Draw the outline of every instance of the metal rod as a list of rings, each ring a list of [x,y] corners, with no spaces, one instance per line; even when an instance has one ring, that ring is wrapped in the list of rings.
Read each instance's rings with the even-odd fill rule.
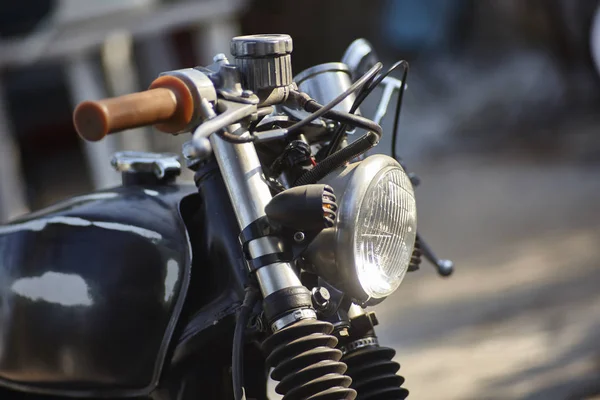
[[[425,241],[421,235],[417,235],[418,239],[420,242],[421,250],[426,259],[435,266],[439,275],[445,277],[450,276],[453,272],[454,268],[454,264],[451,260],[443,259],[439,259],[434,253],[430,247]]]
[[[254,145],[250,143],[236,144],[226,142],[217,135],[210,136],[211,144],[229,194],[241,230],[257,219],[265,215],[264,209],[271,199],[270,191],[263,174],[262,169]],[[300,281],[290,263],[276,263],[263,267],[256,271],[257,278],[264,298],[274,292],[288,287],[301,286]],[[249,250],[253,258],[266,254],[280,252],[279,241],[274,238],[267,239],[261,239],[249,243]]]

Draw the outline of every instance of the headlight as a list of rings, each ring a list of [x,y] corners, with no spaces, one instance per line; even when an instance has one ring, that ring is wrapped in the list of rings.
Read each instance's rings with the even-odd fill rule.
[[[309,249],[307,257],[314,266],[316,272],[330,283],[359,301],[365,302],[371,299],[382,299],[393,293],[399,286],[407,270],[412,253],[416,236],[416,206],[411,182],[401,166],[392,158],[381,155],[375,155],[355,164],[350,165],[324,179],[321,183],[326,183],[334,188],[338,200],[339,210],[335,227],[322,232]]]
[[[369,296],[376,298],[386,297],[398,288],[405,274],[410,261],[416,235],[416,207],[411,185],[404,171],[400,168],[389,167],[380,172],[370,184],[356,217],[354,236],[354,257],[356,261],[357,275],[362,287]]]

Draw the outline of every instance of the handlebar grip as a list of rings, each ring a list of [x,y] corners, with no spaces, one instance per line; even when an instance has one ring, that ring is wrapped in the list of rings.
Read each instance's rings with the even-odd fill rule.
[[[159,130],[169,133],[177,133],[187,126],[193,117],[193,100],[190,90],[184,82],[173,76],[162,76],[154,81],[149,90],[117,97],[94,101],[85,101],[79,104],[74,111],[73,120],[76,130],[81,137],[89,141],[98,141],[108,134],[147,125],[156,125]]]

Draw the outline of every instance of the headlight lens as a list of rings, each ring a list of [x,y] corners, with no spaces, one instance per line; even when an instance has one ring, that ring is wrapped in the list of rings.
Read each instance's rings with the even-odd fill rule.
[[[378,173],[370,184],[357,213],[353,240],[354,254],[357,276],[361,286],[368,296],[375,298],[387,297],[397,289],[403,279],[408,267],[413,249],[416,236],[416,209],[412,186],[407,176],[401,168],[389,167]]]

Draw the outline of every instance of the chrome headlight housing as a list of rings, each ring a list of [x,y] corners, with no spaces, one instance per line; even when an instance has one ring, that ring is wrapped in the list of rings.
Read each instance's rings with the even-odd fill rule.
[[[360,302],[375,301],[383,299],[393,293],[401,283],[409,265],[416,237],[416,205],[412,185],[406,173],[394,159],[383,155],[374,155],[362,161],[345,167],[331,174],[320,182],[333,186],[338,200],[339,208],[335,227],[327,229],[318,236],[308,249],[306,256],[317,273],[334,286]]]

